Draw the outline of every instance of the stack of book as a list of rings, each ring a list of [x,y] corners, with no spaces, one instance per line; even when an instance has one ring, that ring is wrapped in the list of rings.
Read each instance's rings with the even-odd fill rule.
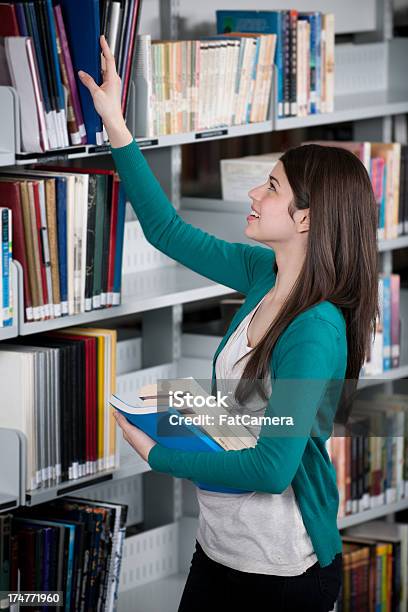
[[[390,523],[383,520],[373,520],[354,527],[347,528],[342,536],[343,546],[343,584],[337,602],[337,612],[342,612],[348,610],[382,610],[403,611],[407,610],[408,600],[407,594],[408,584],[408,524],[402,522]]]
[[[101,84],[101,69],[99,36],[104,33],[116,58],[118,73],[122,79],[122,110],[126,110],[131,68],[140,1],[112,2],[105,0],[65,0],[55,3],[50,0],[31,2],[0,3],[0,62],[1,84],[14,87],[18,91],[22,124],[21,137],[21,150],[25,152],[41,152],[68,146],[89,143],[100,145],[106,140],[101,120],[95,109],[87,88],[80,83],[77,72],[81,69],[89,73],[97,83]]]
[[[27,439],[26,490],[49,487],[118,466],[116,450],[116,423],[109,405],[109,399],[116,386],[116,331],[90,328],[70,328],[57,332],[32,336],[28,339],[18,339],[9,344],[2,343],[0,349],[0,386],[2,390],[1,421],[3,427],[14,428],[24,433]]]
[[[370,345],[366,360],[361,371],[361,375],[378,376],[380,377],[381,373],[400,366],[401,338],[400,301],[400,276],[397,274],[386,275],[388,274],[380,274],[378,287],[379,295],[379,308],[380,312],[376,322],[376,331]]]
[[[27,321],[40,320],[81,313],[95,309],[120,304],[120,298],[126,197],[118,176],[114,171],[106,170],[59,167],[54,169],[40,170],[4,170],[0,177],[0,205],[9,207],[13,213],[13,256],[23,267],[25,316]]]
[[[72,497],[67,497],[31,508],[22,507],[11,514],[0,515],[0,578],[3,599],[0,603],[2,609],[14,609],[9,598],[4,596],[4,592],[17,591],[40,591],[44,594],[37,600],[31,600],[38,610],[42,604],[57,608],[58,604],[51,591],[63,592],[58,608],[69,612],[73,610],[101,610],[113,612],[117,607],[118,590],[128,508],[125,504],[96,501]]]
[[[12,245],[12,213],[10,209],[2,205],[1,195],[0,197],[0,287],[0,327],[7,327],[13,325],[13,301],[14,297],[12,292],[11,273]]]
[[[276,41],[276,34],[229,34],[196,40],[174,41],[152,41],[149,34],[137,37],[134,66],[134,79],[137,84],[135,120],[136,136],[149,137],[265,121],[268,117]]]
[[[354,400],[346,432],[342,437],[334,435],[327,440],[327,450],[335,467],[339,494],[339,518],[395,502],[408,497],[408,395],[386,394],[377,393],[371,400]]]
[[[236,32],[259,33],[272,33],[277,35],[277,43],[275,64],[277,68],[277,117],[304,116],[311,114],[334,112],[334,60],[335,38],[334,15],[317,12],[301,12],[293,10],[262,11],[246,10],[217,10],[217,32],[222,33]]]

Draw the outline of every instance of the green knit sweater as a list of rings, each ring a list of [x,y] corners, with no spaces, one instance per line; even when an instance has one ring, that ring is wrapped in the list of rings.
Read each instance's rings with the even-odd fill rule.
[[[339,395],[339,381],[333,394],[332,382],[344,380],[347,362],[347,346],[345,321],[340,309],[327,300],[304,311],[293,319],[278,339],[270,361],[272,391],[264,416],[291,416],[295,425],[277,429],[272,425],[262,425],[256,447],[220,452],[194,452],[169,449],[157,443],[149,452],[148,462],[152,469],[171,474],[176,477],[239,489],[279,494],[292,485],[304,523],[321,566],[329,565],[337,552],[342,552],[342,543],[337,525],[339,499],[335,471],[324,444],[331,432],[333,416]],[[275,254],[272,249],[240,243],[229,243],[187,223],[179,216],[146,162],[136,142],[110,150],[129,200],[134,208],[147,240],[160,251],[200,274],[246,295],[246,300],[234,317],[214,356],[213,365],[213,382],[215,378],[215,360],[230,336],[242,320],[275,284],[274,262]]]

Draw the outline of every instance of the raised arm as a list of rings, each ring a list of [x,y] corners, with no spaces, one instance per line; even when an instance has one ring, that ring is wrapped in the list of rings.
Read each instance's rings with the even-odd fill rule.
[[[177,212],[167,197],[142,154],[136,142],[133,140],[128,144],[119,148],[111,147],[113,159],[129,200],[141,224],[146,239],[159,250],[191,269],[208,278],[246,294],[257,275],[272,271],[275,254],[271,249],[239,243],[232,243],[218,238],[184,221]]]
[[[321,420],[326,422],[330,412],[334,416],[335,406],[325,406],[325,395],[334,371],[339,349],[339,332],[331,323],[319,318],[312,317],[298,322],[288,332],[283,345],[277,350],[276,363],[276,379],[272,383],[272,392],[264,416],[279,417],[293,417],[294,426],[287,423],[282,426],[265,423],[262,427],[256,446],[242,450],[213,452],[196,452],[173,450],[157,444],[149,451],[148,462],[152,469],[195,481],[247,490],[277,494],[282,493],[292,482],[300,465],[306,446],[311,439],[312,432],[318,431],[316,419],[319,409],[325,410]]]
[[[116,70],[115,59],[103,35],[100,40],[102,54],[103,83],[99,87],[90,75],[82,71],[78,73],[84,86],[88,88],[93,100],[96,111],[100,114],[109,137],[112,155],[129,199],[137,215],[147,240],[158,249],[177,261],[212,280],[246,294],[256,276],[272,271],[275,255],[271,249],[238,243],[229,243],[205,232],[185,222],[177,213],[152,172],[126,126],[121,109],[121,80]]]

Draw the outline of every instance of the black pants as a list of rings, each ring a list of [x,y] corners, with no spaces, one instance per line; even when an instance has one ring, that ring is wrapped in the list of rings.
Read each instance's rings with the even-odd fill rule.
[[[207,556],[197,540],[195,550],[192,559],[190,569],[179,606],[178,612],[248,612],[256,609],[259,604],[264,612],[328,612],[334,608],[342,583],[342,553],[338,553],[330,565],[322,568],[317,562],[301,575],[286,577],[244,572],[232,569],[213,560]]]

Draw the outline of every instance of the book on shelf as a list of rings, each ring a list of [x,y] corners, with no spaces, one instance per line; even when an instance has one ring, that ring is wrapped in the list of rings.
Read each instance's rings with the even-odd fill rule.
[[[126,199],[124,190],[116,172],[108,170],[65,167],[57,166],[33,170],[5,169],[0,176],[0,203],[9,206],[13,212],[15,220],[13,227],[14,256],[22,266],[24,279],[24,311],[26,321],[41,320],[82,313],[99,308],[115,306],[120,304]]]
[[[339,519],[359,512],[397,502],[408,497],[408,445],[408,407],[407,396],[401,395],[376,393],[371,400],[354,400],[346,436],[333,436],[328,440],[329,454],[335,467],[339,494]]]
[[[127,111],[129,83],[136,33],[140,11],[140,0],[128,0],[124,2],[111,2],[107,0],[62,0],[58,3],[51,0],[38,0],[34,2],[15,2],[0,5],[0,67],[2,85],[11,86],[17,91],[21,113],[21,142],[17,146],[18,151],[29,152],[42,152],[79,144],[102,144],[108,139],[100,118],[95,109],[89,92],[79,79],[78,70],[82,69],[89,73],[99,85],[102,81],[101,72],[100,34],[105,34],[115,58],[118,73],[122,80],[121,100],[122,112]]]
[[[12,249],[12,212],[10,208],[2,206],[1,196],[0,198],[0,245],[1,249],[0,256],[0,327],[10,327],[13,323],[13,302],[14,298],[12,290],[11,271]]]
[[[115,421],[109,405],[109,398],[116,387],[116,331],[106,329],[74,328],[16,339],[0,346],[0,376],[1,386],[4,390],[0,408],[2,426],[19,430],[26,436],[27,458],[25,489],[29,491],[51,487],[118,466],[115,432]]]
[[[118,590],[128,508],[126,504],[84,499],[67,496],[66,497],[30,508],[21,507],[9,514],[0,515],[0,549],[2,553],[2,589],[8,591],[26,590],[59,591],[63,593],[62,607],[65,611],[99,609],[113,612],[117,606]]]
[[[138,35],[132,71],[135,84],[135,107],[133,111],[136,137],[149,137],[218,128],[227,126],[266,121],[268,117],[270,96],[273,89],[273,60],[275,52],[276,36],[272,34],[232,34],[208,37],[197,40],[165,41],[152,41],[149,34]]]
[[[220,415],[230,416],[229,412],[221,406],[212,407],[210,402],[206,402],[204,408],[199,408],[191,402],[179,407],[169,405],[169,394],[161,391],[162,384],[148,384],[138,390],[138,395],[130,402],[124,400],[113,394],[110,400],[111,405],[125,416],[130,423],[140,428],[157,442],[168,448],[190,451],[196,451],[221,452],[225,450],[239,450],[255,446],[257,439],[249,429],[238,421],[232,425],[228,424],[228,419],[221,425],[219,421]],[[193,396],[208,397],[209,395],[198,382],[191,377],[177,380],[177,391],[180,393],[180,398],[186,398]],[[233,493],[242,493],[244,490],[203,483],[195,483],[202,489],[213,491]],[[176,387],[170,384],[173,391]]]
[[[263,33],[275,34],[277,38],[275,63],[277,72],[277,114],[279,118],[308,115],[323,112],[334,112],[334,17],[332,13],[325,14],[318,12],[300,12],[292,8],[291,10],[262,11],[250,10],[216,10],[217,33]]]
[[[326,146],[334,146],[347,149],[353,153],[363,162],[370,177],[375,197],[378,207],[378,239],[391,239],[406,233],[406,220],[408,216],[408,208],[406,204],[406,183],[405,176],[407,172],[406,146],[399,143],[388,143],[340,141],[307,141],[302,144],[313,142]]]
[[[391,523],[381,520],[371,520],[345,529],[341,536],[345,546],[343,553],[344,557],[345,588],[342,596],[350,601],[352,597],[367,597],[365,608],[369,610],[375,610],[385,602],[390,610],[407,610],[408,600],[408,524],[399,522]],[[353,574],[357,574],[357,592],[352,593],[350,587],[353,581]],[[359,557],[360,561],[356,563],[357,559],[351,560],[352,556]]]
[[[361,376],[377,376],[381,379],[381,374],[395,368],[400,367],[401,337],[400,288],[400,276],[397,274],[388,275],[380,272],[378,284],[379,300],[379,314],[376,320],[376,330],[371,339],[366,358],[361,371]]]

